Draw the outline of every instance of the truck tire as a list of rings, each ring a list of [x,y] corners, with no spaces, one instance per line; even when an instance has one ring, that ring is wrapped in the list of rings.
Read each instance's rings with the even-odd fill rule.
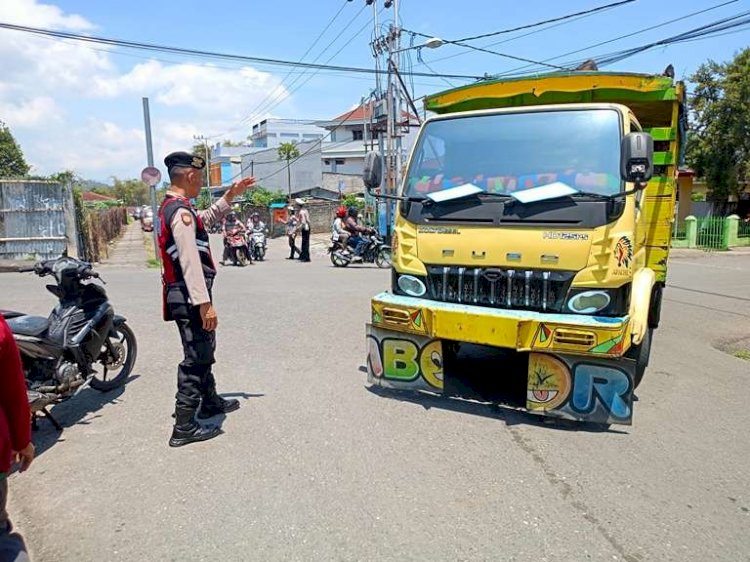
[[[658,328],[660,320],[663,289],[663,285],[660,283],[655,285],[652,292],[648,317],[648,326],[652,329]]]
[[[636,365],[633,383],[633,391],[640,385],[649,362],[650,357],[652,336],[653,329],[649,328],[643,338],[640,344],[631,346],[631,348],[626,352],[625,356],[636,361]]]

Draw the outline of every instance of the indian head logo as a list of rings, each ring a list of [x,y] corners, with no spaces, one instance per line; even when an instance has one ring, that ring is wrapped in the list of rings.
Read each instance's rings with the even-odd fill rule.
[[[632,244],[629,238],[623,235],[618,241],[615,247],[615,257],[618,267],[623,268],[628,268],[632,262],[633,252]]]

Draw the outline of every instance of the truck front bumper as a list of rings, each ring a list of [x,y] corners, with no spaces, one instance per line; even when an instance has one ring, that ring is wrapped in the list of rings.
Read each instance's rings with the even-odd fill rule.
[[[601,423],[631,424],[634,361],[622,356],[631,341],[629,317],[607,318],[562,314],[546,314],[528,311],[505,310],[441,302],[382,293],[372,299],[372,318],[367,327],[368,353],[368,378],[371,383],[384,387],[442,392],[444,373],[443,341],[460,342],[510,349],[528,355],[526,409],[537,414]]]

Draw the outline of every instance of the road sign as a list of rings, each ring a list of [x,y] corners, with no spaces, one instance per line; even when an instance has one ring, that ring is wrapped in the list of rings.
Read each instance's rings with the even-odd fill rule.
[[[141,175],[142,181],[151,187],[155,187],[161,180],[161,172],[157,168],[153,167],[147,167],[142,170]]]

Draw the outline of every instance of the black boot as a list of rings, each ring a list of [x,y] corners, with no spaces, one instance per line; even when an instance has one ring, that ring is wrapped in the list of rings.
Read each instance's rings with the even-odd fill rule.
[[[174,447],[178,447],[192,443],[211,439],[218,436],[222,433],[221,429],[217,427],[212,427],[204,428],[197,424],[194,418],[195,410],[182,406],[177,406],[175,410],[175,423],[172,435],[169,441],[169,446]]]
[[[198,410],[197,417],[200,419],[207,419],[221,414],[225,414],[239,409],[240,405],[239,400],[235,399],[224,399],[213,389],[208,395],[208,397],[203,399],[200,409]]]

